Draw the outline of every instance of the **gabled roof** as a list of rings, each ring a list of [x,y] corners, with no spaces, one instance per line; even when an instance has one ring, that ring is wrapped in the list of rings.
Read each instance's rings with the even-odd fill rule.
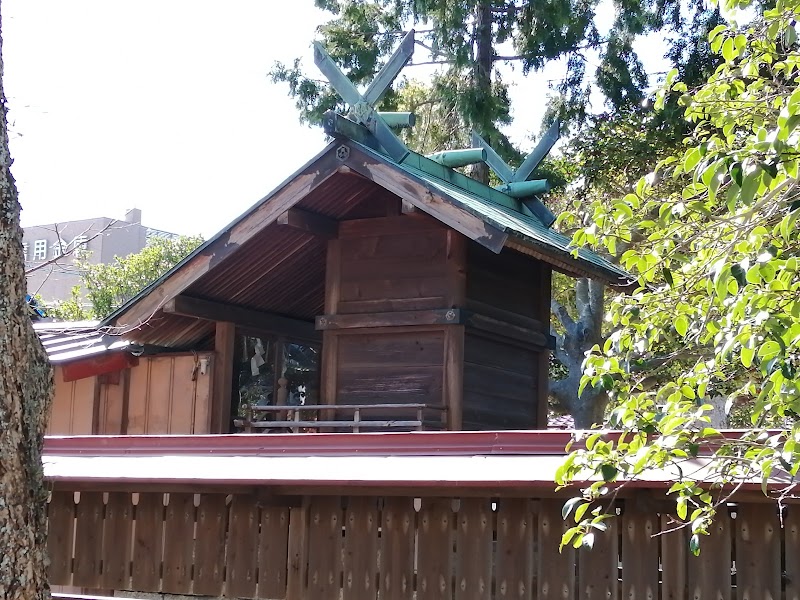
[[[401,199],[497,254],[505,248],[548,262],[556,269],[573,276],[586,276],[603,279],[612,285],[628,285],[632,279],[624,271],[595,254],[582,249],[575,256],[566,237],[545,227],[520,201],[417,154],[409,153],[400,164],[352,139],[337,137],[321,152],[277,188],[106,319],[102,326],[124,326],[123,332],[148,323],[134,335],[135,341],[175,347],[190,345],[213,334],[213,326],[195,319],[162,314],[164,304],[181,293],[310,321],[323,311],[326,242],[314,236],[278,225],[278,217],[295,207],[336,220],[373,217],[378,200]]]

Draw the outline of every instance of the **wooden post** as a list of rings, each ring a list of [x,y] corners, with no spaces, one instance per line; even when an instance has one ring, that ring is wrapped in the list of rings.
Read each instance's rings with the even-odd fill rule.
[[[212,403],[212,414],[211,433],[229,433],[230,428],[235,342],[235,325],[230,322],[216,322],[215,337],[214,386],[214,393]]]
[[[444,371],[443,402],[447,410],[447,429],[451,431],[458,431],[462,429],[463,423],[462,417],[463,409],[463,377],[465,329],[463,325],[450,325],[445,327],[444,348]]]
[[[446,425],[448,430],[453,431],[461,430],[463,426],[463,388],[465,329],[464,325],[449,325],[445,327],[444,350],[443,404],[447,409]],[[446,237],[447,251],[448,302],[451,307],[464,307],[466,300],[467,242],[467,238],[455,231],[449,230]]]
[[[537,391],[536,399],[537,403],[534,409],[535,422],[532,426],[538,429],[546,429],[548,422],[549,369],[550,359],[550,351],[544,348],[537,355],[538,364],[535,366]],[[552,269],[546,264],[540,261],[538,272],[536,276],[540,293],[535,299],[537,318],[542,324],[542,333],[546,335],[550,334],[550,308],[552,288]]]
[[[338,371],[338,333],[324,330],[320,372],[321,379],[319,404],[333,405],[337,403]],[[338,313],[341,283],[341,245],[339,239],[333,239],[328,242],[326,262],[325,301],[325,313],[330,315]],[[322,412],[321,419],[331,421],[336,417],[333,410],[327,410]]]
[[[309,520],[310,501],[308,497],[303,497],[302,506],[290,508],[289,518],[288,551],[288,559],[286,600],[303,600],[306,596],[307,578]]]

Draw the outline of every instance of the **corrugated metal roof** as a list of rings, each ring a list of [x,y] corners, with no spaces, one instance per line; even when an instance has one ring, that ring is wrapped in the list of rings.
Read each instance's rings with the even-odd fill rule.
[[[131,343],[116,336],[107,335],[98,329],[99,321],[80,321],[78,322],[41,322],[33,324],[34,329],[38,335],[52,364],[57,364],[97,355],[114,350],[126,348]]]

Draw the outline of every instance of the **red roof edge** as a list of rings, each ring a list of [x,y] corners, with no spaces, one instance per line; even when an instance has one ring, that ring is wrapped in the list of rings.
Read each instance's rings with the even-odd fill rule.
[[[489,455],[503,454],[510,455],[564,455],[566,446],[573,435],[566,431],[482,431],[478,432],[432,432],[296,434],[175,435],[75,436],[47,436],[44,443],[44,454],[61,456],[102,455],[172,455],[277,456],[296,455],[337,456],[375,455],[422,456],[433,455],[448,456]]]
[[[293,455],[308,456],[460,456],[483,455],[566,455],[565,449],[575,432],[560,430],[528,430],[522,431],[399,432],[348,433],[191,435],[51,436],[45,437],[44,454],[57,456],[114,455],[150,456],[156,455],[281,456]],[[723,439],[736,439],[743,432],[730,430],[721,432]],[[618,439],[622,432],[604,431],[604,439]],[[579,442],[573,449],[581,447]]]

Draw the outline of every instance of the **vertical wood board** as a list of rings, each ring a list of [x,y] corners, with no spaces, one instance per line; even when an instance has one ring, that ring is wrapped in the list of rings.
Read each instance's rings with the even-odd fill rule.
[[[72,581],[72,563],[75,521],[75,512],[74,493],[70,491],[53,491],[48,506],[48,527],[47,550],[50,561],[48,569],[48,581],[54,585],[70,585]]]
[[[380,517],[378,509],[378,497],[353,497],[348,499],[345,518],[343,594],[349,600],[374,600],[377,596],[378,568],[378,532],[380,524]]]
[[[452,510],[452,501],[447,498],[422,498],[418,519],[417,599],[422,600],[443,600],[452,598],[453,552],[452,540],[455,515]]]
[[[160,590],[163,542],[164,514],[164,493],[140,493],[135,510],[135,525],[132,572],[132,587],[136,590]]]
[[[250,598],[255,597],[257,586],[258,552],[259,542],[259,514],[256,497],[252,495],[237,494],[233,498],[230,510],[230,522],[228,536],[226,584],[226,595],[241,598]]]
[[[306,597],[310,600],[327,600],[338,596],[342,572],[342,510],[340,497],[314,497],[311,501],[309,512],[308,575]]]
[[[100,586],[102,564],[104,505],[102,492],[81,492],[77,509],[73,585],[96,589]]]
[[[149,382],[147,419],[145,427],[148,434],[170,434],[173,381],[173,359],[168,356],[156,356],[151,358]]]
[[[197,526],[193,581],[193,594],[198,595],[219,596],[223,593],[227,520],[227,513],[226,498],[224,494],[202,494],[197,509]]]
[[[302,506],[290,508],[289,516],[288,559],[286,600],[304,600],[307,578],[308,543],[309,539],[309,516],[310,510],[308,496],[303,501]]]
[[[149,402],[150,374],[150,367],[153,360],[149,357],[143,357],[136,366],[131,367],[128,397],[128,412],[127,416],[128,422],[127,433],[131,435],[148,433],[147,426]]]
[[[654,537],[660,527],[658,516],[654,511],[645,512],[637,510],[632,506],[625,510],[621,520],[622,534],[622,597],[628,600],[658,600],[659,570],[659,554],[658,539]]]
[[[176,594],[191,594],[192,568],[194,556],[194,534],[195,516],[194,495],[190,493],[170,493],[166,511],[164,545],[162,592]]]
[[[688,543],[688,533],[684,527],[673,531],[679,524],[668,515],[664,514],[660,518],[661,522],[660,526],[662,533],[660,537],[662,574],[662,600],[683,600],[688,597],[687,578]]]
[[[380,587],[382,600],[411,600],[414,595],[414,563],[415,551],[416,515],[413,498],[403,497],[385,497],[381,516]]]
[[[608,528],[605,532],[596,531],[594,545],[592,549],[581,548],[578,552],[578,561],[579,583],[578,598],[588,600],[606,600],[616,598],[618,593],[618,569],[619,563],[618,518],[613,518],[606,521]]]
[[[496,597],[501,600],[512,599],[531,599],[533,595],[533,584],[534,520],[529,499],[503,499],[498,500],[497,521],[496,591]]]
[[[282,598],[286,595],[287,587],[289,516],[289,508],[276,506],[264,506],[261,510],[261,516],[258,558],[258,598]]]
[[[103,568],[102,587],[109,589],[128,589],[130,582],[130,566],[132,553],[133,513],[134,508],[132,503],[131,494],[126,492],[110,492],[107,498],[103,548]]]
[[[539,599],[544,600],[573,600],[575,596],[575,589],[576,561],[575,550],[569,545],[559,552],[560,543],[563,534],[569,526],[562,518],[562,511],[563,501],[555,499],[543,499],[540,503],[538,515],[538,553],[537,557],[538,585]]]
[[[781,600],[781,531],[776,506],[772,503],[740,503],[737,510],[736,527],[736,556],[737,600]]]
[[[731,580],[732,522],[727,512],[724,508],[717,513],[709,530],[709,535],[701,540],[701,551],[699,556],[689,555],[687,562],[688,599],[693,600],[731,600]]]
[[[177,356],[172,359],[171,380],[171,398],[169,424],[169,434],[192,434],[195,415],[196,388],[199,378],[206,377],[200,374],[200,357],[196,355],[189,356]]]
[[[784,536],[786,579],[786,585],[785,596],[786,600],[800,600],[800,505],[793,504],[788,506],[784,522]]]
[[[492,567],[494,560],[493,551],[494,517],[490,500],[483,498],[463,498],[457,514],[455,582],[455,600],[490,600],[492,592]]]

